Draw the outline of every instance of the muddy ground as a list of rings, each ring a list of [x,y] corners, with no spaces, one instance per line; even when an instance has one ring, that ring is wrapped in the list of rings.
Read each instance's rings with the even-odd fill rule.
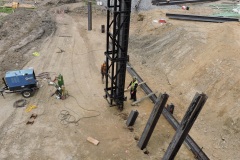
[[[94,6],[92,31],[87,31],[87,12],[85,3],[69,1],[41,1],[35,10],[23,9],[17,9],[13,14],[1,17],[0,30],[0,73],[2,77],[6,71],[11,70],[33,67],[36,73],[49,72],[52,80],[60,72],[64,77],[65,85],[70,95],[66,100],[59,100],[50,95],[56,90],[53,86],[49,86],[46,79],[40,79],[41,87],[32,98],[27,99],[28,103],[24,108],[13,108],[13,103],[23,97],[19,94],[5,94],[5,98],[0,99],[0,113],[1,117],[0,126],[0,159],[112,159],[161,159],[165,152],[175,132],[162,115],[147,146],[149,154],[144,154],[137,146],[138,139],[141,135],[154,104],[149,100],[145,100],[137,106],[131,106],[129,100],[125,102],[124,110],[120,112],[114,107],[110,107],[103,97],[104,93],[100,75],[100,66],[104,59],[105,43],[106,35],[101,32],[101,25],[106,24],[106,13],[104,8]],[[214,23],[183,21],[168,19],[164,14],[168,12],[174,13],[209,14],[215,12],[206,5],[190,5],[191,10],[171,9],[156,9],[148,11],[132,12],[129,46],[130,63],[153,91],[166,92],[170,97],[167,103],[173,103],[176,107],[173,115],[180,122],[196,92],[208,94],[208,100],[190,132],[191,136],[209,157],[214,160],[233,160],[238,159],[240,146],[239,137],[240,126],[239,113],[239,68],[240,26],[239,22],[221,23]],[[139,115],[132,131],[125,126],[126,118],[131,110],[139,110]],[[195,157],[188,148],[183,144],[175,159],[184,160],[191,160]],[[62,113],[69,112],[74,123],[67,123],[61,120]],[[99,145],[95,146],[85,140],[90,136],[100,141]],[[26,125],[32,113],[39,114],[32,125]],[[152,21],[164,18],[167,24],[160,24]],[[38,106],[30,112],[26,112],[26,108],[30,105]],[[138,98],[143,97],[144,94],[139,87]],[[33,52],[39,52],[40,56],[34,57]],[[131,78],[127,73],[127,85]],[[140,21],[139,16],[144,18]]]

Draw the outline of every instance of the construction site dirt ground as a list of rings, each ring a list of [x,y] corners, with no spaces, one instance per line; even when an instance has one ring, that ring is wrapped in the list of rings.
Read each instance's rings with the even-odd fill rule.
[[[17,10],[11,15],[1,18],[0,33],[0,58],[1,64],[0,73],[3,77],[7,70],[34,68],[36,75],[45,72],[49,72],[52,80],[58,73],[63,75],[66,88],[70,96],[64,100],[60,100],[51,95],[55,92],[55,88],[48,85],[47,79],[43,78],[39,80],[41,88],[32,97],[28,99],[25,107],[13,107],[14,102],[23,98],[20,94],[4,94],[5,98],[0,97],[0,159],[61,159],[65,160],[124,159],[134,160],[139,159],[161,159],[174,136],[175,131],[162,115],[159,120],[147,146],[149,154],[145,154],[136,146],[154,105],[149,99],[140,102],[138,106],[131,106],[131,101],[127,100],[124,104],[124,110],[120,112],[116,107],[111,107],[103,97],[105,84],[101,81],[100,67],[105,58],[104,53],[106,49],[106,34],[101,32],[101,25],[106,25],[106,11],[102,8],[94,8],[92,30],[88,31],[87,11],[84,3],[58,4],[52,1],[46,2],[42,1],[38,8],[30,11],[23,9]],[[169,94],[168,104],[172,103],[176,106],[173,115],[180,122],[196,92],[208,94],[208,99],[192,128],[189,134],[202,149],[211,160],[235,160],[240,158],[240,138],[240,103],[238,99],[240,95],[239,89],[240,67],[240,22],[214,23],[183,21],[168,19],[164,14],[168,12],[175,13],[202,14],[208,15],[214,11],[206,5],[190,5],[190,11],[183,10],[179,7],[174,9],[158,9],[136,13],[132,12],[130,29],[129,48],[130,64],[154,92]],[[194,154],[183,144],[175,159],[180,160],[194,160]],[[131,110],[138,110],[139,115],[133,127],[129,129],[126,125],[126,120]],[[67,123],[60,118],[67,112],[73,116],[69,119],[74,123]],[[88,136],[94,138],[100,142],[97,146],[87,141]],[[33,124],[26,125],[33,113],[38,115]],[[139,87],[137,94],[138,99],[146,95]],[[127,73],[125,88],[131,82],[131,76]],[[29,112],[25,111],[30,104],[37,107]],[[160,19],[165,19],[167,23],[163,24],[153,22]],[[33,56],[33,52],[38,52],[40,56]],[[125,94],[129,98],[129,91]],[[63,13],[67,9],[69,13]]]

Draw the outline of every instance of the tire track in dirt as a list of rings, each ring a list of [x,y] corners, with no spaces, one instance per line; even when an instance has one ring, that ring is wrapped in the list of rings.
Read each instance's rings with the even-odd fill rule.
[[[15,108],[14,110],[8,118],[4,121],[3,125],[1,125],[0,130],[0,138],[1,142],[0,143],[2,147],[2,144],[3,138],[8,130],[5,129],[9,127],[7,126],[9,126],[13,123],[15,115],[16,115],[17,109]]]
[[[93,66],[95,66],[95,57],[93,56],[92,49],[93,51],[92,44],[91,45],[90,41],[85,28],[86,28],[86,26],[82,26],[84,25],[78,23],[78,27],[79,25],[78,29],[80,34],[83,39],[85,45],[87,49],[87,55],[86,53],[88,61],[89,62],[88,67],[92,69],[89,69],[91,78],[92,78],[93,74],[92,76],[92,71],[97,70],[99,69]]]
[[[60,56],[56,53],[48,53],[48,50],[53,51],[54,51],[57,45],[62,44],[59,46],[64,46],[64,39],[60,38],[59,38],[55,36],[46,41],[44,48],[40,51],[41,56],[36,58],[32,61],[27,64],[32,66],[38,71],[50,71],[46,69],[52,68],[51,69],[51,70],[56,71],[61,71],[63,67],[62,63],[63,63],[64,54],[61,54]],[[49,86],[45,86],[48,84],[44,84],[44,87],[40,88],[40,89],[33,98],[29,99],[30,103],[34,104],[39,107],[36,109],[40,112],[40,109],[42,114],[38,115],[40,116],[45,112],[49,113],[49,115],[52,111],[52,109],[48,107],[52,100],[49,98],[46,99],[46,94],[49,90]],[[32,134],[34,135],[33,130],[32,128],[26,128],[25,130],[26,134],[21,138],[19,143],[20,148],[29,148],[23,152],[22,153],[17,155],[19,157],[23,157],[23,158],[28,156],[28,151],[35,150],[39,150],[38,149],[37,145],[32,144],[34,141],[34,143],[38,143],[38,146],[44,146],[45,145],[44,136],[46,135],[42,134],[38,135],[39,138],[34,140],[35,139],[28,140],[29,145],[28,143],[27,145],[24,139],[25,138],[26,138]],[[52,121],[52,118],[55,119],[55,117],[45,120],[39,117],[38,116],[40,123],[41,121],[43,122]],[[12,142],[8,144],[9,147],[13,146],[13,143],[16,143],[12,141]],[[39,130],[39,126],[35,126],[35,130]],[[5,150],[9,151],[10,147]],[[41,57],[40,61],[39,59]]]
[[[37,68],[37,70],[42,71],[48,71],[50,67],[51,68],[55,69],[54,68],[56,64],[54,63],[58,63],[62,61],[56,61],[56,58],[58,58],[58,56],[56,56],[56,50],[58,47],[59,46],[64,46],[64,38],[58,36],[62,34],[61,33],[63,29],[63,27],[59,27],[61,28],[57,28],[57,29],[51,36],[47,38],[43,44],[45,45],[40,47],[42,47],[42,48],[39,53],[40,53],[40,56],[38,57],[34,57],[36,58],[28,63],[31,64]],[[55,15],[57,16],[56,21],[57,24],[60,23],[58,19],[59,15]],[[38,63],[39,61],[40,58],[41,63]],[[50,52],[53,51],[55,52]],[[59,26],[61,26],[60,24]]]
[[[36,125],[36,123],[40,123],[43,119],[41,118],[45,111],[45,110],[49,111],[48,107],[45,105],[48,100],[44,101],[42,101],[43,98],[45,93],[43,92],[38,92],[38,94],[28,99],[29,103],[27,105],[33,104],[37,106],[37,109],[29,113],[25,113],[25,108],[16,108],[12,114],[7,120],[4,124],[3,128],[7,128],[6,134],[2,135],[4,136],[4,140],[5,146],[1,151],[7,153],[2,155],[7,157],[5,158],[14,159],[19,158],[24,159],[29,156],[29,152],[33,150],[38,149],[36,144],[41,145],[42,145],[43,134],[37,135],[37,133],[39,129],[38,125]],[[29,118],[32,113],[38,114],[38,115],[37,119],[33,125],[26,125],[26,121],[31,120]],[[6,127],[11,126],[11,129]],[[35,136],[37,137],[35,138],[31,138]]]
[[[94,58],[89,58],[91,47],[89,40],[84,29],[84,26],[79,24],[80,23],[76,23],[76,19],[71,18],[72,22],[71,21],[72,27],[74,29],[70,29],[73,31],[72,36],[73,36],[72,43],[72,48],[70,52],[71,60],[71,71],[73,76],[72,79],[74,82],[71,84],[78,88],[77,91],[84,97],[79,97],[82,105],[83,102],[85,106],[86,105],[85,100],[81,101],[81,99],[87,99],[87,97],[88,93],[84,93],[82,92],[82,88],[88,88],[88,90],[93,90],[93,88],[89,84],[89,80],[93,79],[92,72],[92,63],[94,63]],[[84,45],[84,48],[80,48],[83,47]],[[75,84],[77,84],[78,85],[73,85]],[[75,34],[78,33],[80,34]]]
[[[70,33],[68,32],[72,29],[69,29],[70,25],[71,24],[66,24],[68,25],[57,25],[61,27],[59,27],[58,32],[55,36],[55,40],[52,41],[57,42],[52,45],[52,46],[50,50],[55,52],[52,52],[47,54],[52,54],[50,61],[51,62],[45,63],[48,64],[44,67],[48,69],[50,64],[50,68],[56,72],[60,73],[63,71],[63,67],[66,60],[67,60],[69,46],[68,48],[69,43],[71,45],[70,41],[71,43],[72,36],[71,31]],[[60,49],[64,51],[60,53],[57,53],[58,49],[59,51]],[[64,37],[64,35],[68,35],[71,37]],[[69,21],[68,17],[65,18]]]
[[[81,54],[83,58],[80,59],[83,61],[87,61],[88,65],[87,63],[85,69],[85,78],[88,83],[89,83],[89,80],[94,80],[94,83],[91,83],[90,86],[92,88],[88,88],[92,91],[88,94],[92,95],[92,97],[102,97],[103,94],[104,96],[104,92],[98,92],[100,91],[95,88],[102,88],[102,84],[100,70],[100,64],[99,67],[95,64],[98,64],[99,60],[99,53],[102,52],[102,51],[105,46],[104,44],[104,47],[99,44],[103,44],[102,43],[103,38],[105,40],[104,35],[102,40],[100,40],[100,41],[93,37],[97,36],[100,37],[105,34],[99,33],[101,32],[96,32],[96,28],[94,26],[93,29],[91,31],[87,31],[87,21],[86,17],[79,17],[73,16],[74,21],[77,23],[78,27],[77,30],[78,28],[79,33],[83,40],[83,42],[86,47],[87,51]],[[106,56],[102,55],[102,60],[99,61],[102,63],[105,57]],[[90,74],[90,77],[87,77],[88,74]],[[87,68],[88,70],[87,72],[86,70]]]
[[[21,154],[20,150],[22,149],[17,145],[21,143],[16,143],[22,138],[20,137],[24,134],[25,130],[20,127],[27,120],[22,120],[23,118],[22,119],[23,112],[24,112],[22,108],[15,108],[13,112],[12,113],[3,124],[0,129],[0,154],[0,159],[5,158],[14,159],[14,156],[16,153],[17,152]],[[18,115],[21,115],[19,119]],[[19,122],[20,121],[22,122]]]

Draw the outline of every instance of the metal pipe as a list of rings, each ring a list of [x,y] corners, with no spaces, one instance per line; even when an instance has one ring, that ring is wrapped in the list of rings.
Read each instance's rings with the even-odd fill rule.
[[[88,29],[89,31],[92,30],[92,7],[91,2],[88,2]]]

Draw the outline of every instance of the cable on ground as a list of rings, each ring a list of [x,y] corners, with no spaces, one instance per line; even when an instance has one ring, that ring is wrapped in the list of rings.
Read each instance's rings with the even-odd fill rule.
[[[64,105],[64,107],[68,110],[62,110],[60,112],[58,116],[58,117],[60,120],[61,124],[66,125],[71,124],[69,123],[74,123],[77,127],[79,124],[78,122],[82,119],[89,118],[93,118],[99,116],[100,116],[100,112],[96,110],[91,110],[83,108],[78,102],[76,98],[74,96],[70,95],[69,96],[73,98],[74,98],[80,108],[86,111],[93,112],[97,112],[97,114],[92,116],[87,116],[81,117],[79,114],[72,110],[68,108]],[[67,111],[70,110],[72,111],[73,112],[81,118],[78,119],[74,116],[69,113],[69,111]]]
[[[15,101],[13,105],[13,107],[17,108],[20,107],[24,107],[27,103],[26,99],[21,99],[16,101]]]
[[[56,75],[56,73],[54,72],[43,72],[41,73],[36,76],[37,79],[42,80],[44,79],[51,80],[51,74]]]

